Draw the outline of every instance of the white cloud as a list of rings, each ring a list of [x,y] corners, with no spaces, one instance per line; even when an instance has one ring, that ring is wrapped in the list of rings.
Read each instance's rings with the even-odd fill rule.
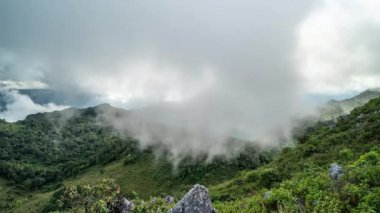
[[[27,115],[36,113],[41,112],[49,112],[57,110],[61,110],[68,107],[66,106],[61,106],[50,103],[46,105],[40,105],[33,102],[28,96],[20,94],[15,90],[0,89],[2,94],[3,94],[5,99],[7,103],[6,110],[0,112],[0,118],[12,122],[24,119]]]
[[[380,85],[380,62],[378,59],[380,55],[380,12],[380,2],[372,0],[324,0],[321,5],[308,16],[301,24],[298,32],[299,38],[297,49],[297,57],[298,69],[304,79],[305,86],[308,92],[315,93],[336,94],[362,90]]]
[[[214,71],[209,67],[200,67],[197,72],[187,72],[180,67],[165,62],[152,59],[146,59],[144,60],[128,61],[121,63],[117,66],[113,67],[112,74],[108,71],[103,71],[97,67],[88,66],[84,67],[82,66],[78,72],[74,73],[74,78],[78,83],[83,91],[94,91],[103,101],[118,105],[118,103],[124,103],[125,105],[134,100],[139,100],[143,105],[165,101],[180,101],[194,97],[212,86],[214,82]],[[92,74],[98,68],[96,75]],[[103,70],[108,70],[105,66]]]

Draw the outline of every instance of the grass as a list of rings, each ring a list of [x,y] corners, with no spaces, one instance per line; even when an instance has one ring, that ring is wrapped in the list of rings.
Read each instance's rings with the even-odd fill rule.
[[[6,180],[0,178],[0,199],[1,205],[9,205],[13,207],[13,208],[9,210],[7,208],[7,212],[17,213],[34,212],[40,212],[49,201],[54,191],[48,192],[25,192],[18,189],[12,186],[8,186]],[[0,212],[2,211],[0,208]]]
[[[141,159],[132,164],[124,165],[124,160],[122,159],[105,166],[96,166],[91,168],[86,172],[76,177],[71,178],[65,181],[63,185],[70,185],[95,184],[99,182],[103,179],[110,178],[115,179],[117,183],[119,183],[122,191],[127,192],[135,192],[143,198],[147,198],[150,196],[161,193],[168,192],[166,193],[174,192],[173,188],[167,184],[157,181],[157,175],[161,175],[161,179],[171,175],[170,171],[168,169],[169,174],[165,174],[165,171],[157,171],[157,168],[161,168],[164,166],[162,162],[156,162],[152,155],[147,155],[143,154]],[[162,164],[158,166],[157,164]]]
[[[115,179],[118,184],[120,184],[121,190],[125,192],[136,192],[137,195],[142,198],[149,198],[149,196],[157,195],[159,194],[177,192],[178,187],[171,187],[170,185],[157,181],[157,175],[161,175],[163,179],[171,175],[171,173],[165,174],[163,169],[160,173],[155,172],[157,169],[157,164],[162,164],[158,166],[161,170],[165,165],[161,162],[156,162],[152,155],[143,154],[140,160],[132,164],[124,165],[124,159],[119,160],[105,166],[96,166],[89,169],[85,172],[75,177],[67,179],[63,182],[64,186],[77,185],[90,185],[98,183],[103,179],[110,178]],[[53,193],[63,188],[62,187],[53,191],[43,193],[38,191],[30,192],[22,191],[13,186],[8,186],[6,180],[0,178],[0,202],[6,205],[12,206],[12,210],[6,210],[12,212],[40,212],[49,201]]]
[[[63,186],[87,185],[96,185],[104,179],[113,179],[119,184],[123,194],[131,195],[145,200],[149,200],[151,196],[163,196],[170,195],[178,199],[196,183],[208,186],[218,183],[226,179],[224,171],[216,170],[212,173],[206,175],[197,181],[193,179],[186,179],[186,177],[177,176],[171,164],[168,160],[158,159],[152,153],[146,152],[142,152],[136,161],[124,163],[128,160],[128,156],[112,162],[106,165],[97,165],[87,169],[78,175],[67,179],[63,181],[63,185],[59,188],[49,192],[44,193],[40,191],[30,191],[7,185],[7,181],[0,178],[0,202],[4,204],[0,206],[0,211],[5,210],[8,212],[41,212],[44,207],[51,199],[53,194],[63,188]]]

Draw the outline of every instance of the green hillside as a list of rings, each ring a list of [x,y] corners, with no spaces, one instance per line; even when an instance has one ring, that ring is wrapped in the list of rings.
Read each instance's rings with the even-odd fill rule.
[[[219,212],[336,212],[380,212],[380,98],[372,100],[367,104],[352,111],[349,115],[340,117],[336,122],[323,122],[311,127],[306,134],[299,138],[299,144],[294,148],[284,148],[274,161],[256,170],[244,171],[231,180],[211,188],[213,199]],[[337,163],[343,167],[343,176],[338,180],[332,180],[329,176],[329,169],[331,163]]]
[[[255,147],[242,141],[231,140],[231,143],[246,143],[243,153],[231,159],[227,159],[222,156],[216,156],[212,162],[208,162],[207,157],[200,155],[195,159],[185,156],[175,169],[164,153],[159,159],[152,151],[160,147],[150,147],[142,152],[138,147],[138,142],[124,134],[116,132],[99,118],[98,114],[106,109],[120,116],[125,116],[128,112],[121,109],[114,108],[109,105],[99,105],[99,106],[83,109],[70,108],[59,112],[37,114],[28,116],[25,120],[14,123],[0,121],[0,173],[1,177],[0,210],[8,211],[21,212],[32,209],[37,212],[42,211],[50,200],[53,193],[61,192],[64,186],[87,184],[96,184],[107,178],[113,178],[120,186],[122,192],[144,198],[169,194],[175,196],[180,195],[195,183],[211,185],[230,179],[240,171],[247,169],[253,169],[270,161],[273,152],[259,152],[259,147]],[[54,205],[50,205],[49,210],[54,210]]]
[[[380,98],[376,98],[363,106],[355,109],[349,115],[340,117],[337,121],[321,122],[309,128],[304,135],[298,138],[298,144],[293,148],[285,148],[277,155],[273,161],[254,170],[246,169],[231,179],[219,184],[208,184],[214,205],[218,212],[380,212],[380,102]],[[66,188],[49,203],[61,203],[61,210],[80,209],[85,209],[84,203],[72,204],[77,200],[86,200],[89,195],[81,193],[84,186],[93,190],[104,189],[105,185],[101,182],[94,183],[89,186],[87,181],[72,188]],[[165,212],[173,206],[165,202],[142,201],[138,195],[126,195],[136,203],[135,212]],[[115,196],[111,193],[105,194],[92,200],[92,204],[86,207],[95,211],[105,204],[96,202],[109,199],[110,195]],[[330,176],[329,171],[331,164],[340,167],[341,171],[338,176]],[[77,195],[74,201],[70,196],[71,192]],[[112,181],[107,184],[112,185]]]
[[[12,123],[1,121],[0,126],[1,150],[0,209],[6,212],[37,212],[86,210],[99,212],[113,199],[122,194],[135,203],[135,212],[166,212],[172,205],[165,202],[162,198],[167,195],[173,196],[178,200],[194,183],[201,183],[209,188],[215,208],[220,212],[325,212],[380,212],[380,98],[372,100],[364,106],[356,108],[348,115],[341,116],[335,121],[320,122],[306,129],[305,133],[296,138],[298,142],[293,148],[288,147],[279,152],[264,150],[247,144],[244,150],[240,155],[230,159],[220,156],[208,163],[206,156],[200,156],[196,159],[185,157],[175,169],[164,155],[157,157],[151,152],[158,147],[151,147],[144,151],[138,150],[138,142],[127,136],[114,132],[112,128],[100,122],[97,116],[99,109],[112,106],[105,105],[84,109],[69,109],[59,112],[37,114],[29,116],[23,121]],[[334,163],[341,167],[343,172],[336,180],[329,176],[330,165]],[[128,114],[123,110],[112,108],[116,114]],[[115,195],[115,187],[120,187],[120,192]],[[150,202],[151,197],[156,197],[155,202]],[[236,143],[246,143],[241,141],[232,141]]]

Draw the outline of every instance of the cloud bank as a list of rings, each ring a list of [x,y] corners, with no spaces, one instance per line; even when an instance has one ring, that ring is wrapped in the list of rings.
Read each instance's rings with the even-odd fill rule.
[[[299,30],[299,37],[297,53],[299,70],[305,81],[305,87],[311,93],[334,94],[345,93],[353,91],[358,92],[366,89],[379,87],[380,83],[380,62],[378,59],[380,55],[380,13],[378,12],[380,8],[380,2],[375,0],[365,0],[361,1],[353,0],[325,0],[320,2],[301,24]]]
[[[16,1],[1,1],[0,6],[0,65],[0,79],[11,81],[38,81],[67,96],[92,97],[84,103],[74,97],[72,105],[89,105],[106,102],[129,109],[137,109],[128,120],[115,122],[115,127],[128,129],[146,145],[159,142],[171,147],[175,156],[182,152],[196,152],[200,150],[217,153],[226,151],[225,143],[231,136],[267,145],[277,145],[281,138],[286,138],[292,125],[292,117],[306,110],[303,97],[309,93],[322,93],[341,92],[352,88],[356,90],[377,84],[378,74],[377,58],[379,38],[376,34],[379,20],[375,9],[380,7],[375,1],[308,1],[302,0],[290,1],[191,1],[187,2],[171,1],[115,1],[111,3],[100,1],[67,1],[63,2],[31,1],[21,4]]]

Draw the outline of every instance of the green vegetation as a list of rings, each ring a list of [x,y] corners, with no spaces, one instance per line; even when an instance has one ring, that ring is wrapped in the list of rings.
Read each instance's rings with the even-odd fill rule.
[[[61,211],[77,211],[102,212],[113,205],[123,195],[135,203],[134,212],[165,212],[174,205],[165,201],[164,197],[171,194],[178,201],[193,184],[198,183],[208,186],[216,209],[220,212],[380,212],[380,98],[377,98],[334,121],[321,122],[309,127],[304,133],[297,136],[298,143],[294,148],[286,147],[273,158],[274,152],[262,152],[258,154],[257,147],[247,146],[244,152],[232,159],[226,159],[220,156],[208,163],[206,155],[196,159],[184,158],[175,169],[164,155],[158,159],[152,152],[155,147],[142,151],[137,150],[137,142],[127,136],[114,133],[112,129],[98,122],[95,108],[69,112],[76,115],[62,122],[65,111],[33,115],[22,121],[15,123],[0,122],[1,153],[0,210],[11,212],[23,212],[30,210],[38,212]],[[338,163],[343,169],[342,176],[336,180],[328,176],[331,163]]]
[[[230,179],[240,171],[247,169],[253,169],[270,161],[273,154],[272,152],[264,152],[259,155],[256,147],[247,145],[243,152],[230,160],[222,156],[216,156],[210,163],[206,156],[200,156],[196,159],[188,157],[183,159],[175,168],[165,155],[157,159],[152,150],[158,147],[151,147],[144,151],[139,151],[137,141],[113,131],[113,129],[102,122],[97,113],[100,107],[112,107],[107,105],[102,105],[97,107],[80,110],[72,108],[59,112],[37,114],[28,116],[25,120],[14,123],[0,121],[0,173],[4,190],[0,194],[0,210],[23,212],[26,206],[38,212],[44,210],[48,204],[50,211],[59,208],[54,201],[50,201],[51,195],[61,190],[66,186],[97,184],[103,179],[113,178],[120,185],[122,193],[136,193],[142,199],[146,199],[152,196],[161,196],[169,194],[175,196],[179,196],[195,183],[211,185]],[[124,110],[114,109],[119,114],[127,113]]]
[[[231,180],[211,188],[212,195],[217,209],[221,212],[315,212],[380,212],[380,97],[361,107],[354,109],[350,115],[340,117],[336,123],[326,122],[315,125],[306,134],[299,138],[299,144],[294,148],[285,148],[271,163],[252,171],[244,171]],[[332,180],[329,176],[330,164],[335,162],[342,166],[344,173],[340,180]]]
[[[75,185],[66,187],[56,192],[52,197],[52,201],[45,207],[44,211],[48,212],[51,211],[58,211],[94,212],[106,212],[109,210],[114,209],[123,197],[123,193],[121,193],[120,188],[113,179],[104,179],[92,185],[84,184],[86,185]],[[175,202],[170,203],[162,197],[152,197],[148,200],[140,199],[136,193],[130,193],[126,196],[133,198],[134,212],[141,213],[152,212],[165,213],[175,205]]]
[[[121,157],[124,153],[136,153],[136,141],[129,138],[116,135],[109,129],[103,127],[96,124],[94,111],[90,108],[81,112],[81,116],[75,116],[70,119],[66,120],[66,124],[60,127],[58,122],[67,112],[61,113],[57,112],[49,114],[42,114],[30,115],[23,121],[11,124],[4,121],[0,121],[0,148],[1,152],[0,157],[0,175],[10,180],[13,184],[26,189],[38,189],[44,187],[57,187],[51,184],[56,184],[68,177],[74,176],[89,167],[100,164],[106,164]]]

